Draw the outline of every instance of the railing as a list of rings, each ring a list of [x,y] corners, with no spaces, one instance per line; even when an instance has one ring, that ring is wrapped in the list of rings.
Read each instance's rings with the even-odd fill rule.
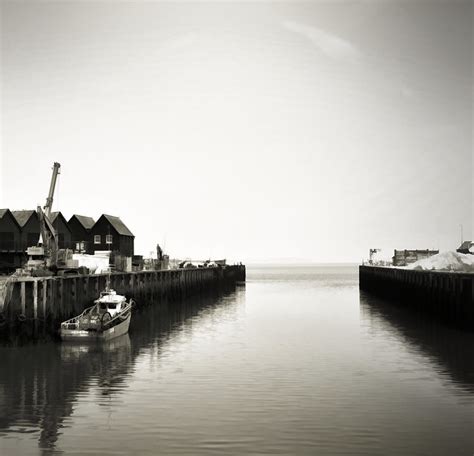
[[[102,329],[104,330],[110,328],[118,323],[127,319],[130,313],[133,306],[134,302],[131,298],[128,304],[115,316],[110,320],[102,324]]]
[[[115,316],[106,322],[100,321],[101,326],[100,330],[105,330],[110,328],[114,326],[120,322],[126,320],[135,302],[131,299],[122,310]],[[94,305],[87,308],[78,316],[72,318],[61,323],[61,329],[79,329],[80,323],[81,318],[92,312],[92,310],[98,305],[94,303]]]
[[[61,323],[61,328],[64,329],[78,329],[80,319],[88,313],[90,313],[95,306],[96,308],[96,304],[94,304],[94,305],[87,308],[79,315],[70,319],[67,320]],[[74,325],[74,328],[72,328],[68,325]]]

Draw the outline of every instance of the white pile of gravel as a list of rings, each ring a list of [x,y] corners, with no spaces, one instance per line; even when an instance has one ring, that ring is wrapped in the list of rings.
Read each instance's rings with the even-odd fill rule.
[[[407,266],[407,269],[420,270],[452,271],[459,272],[474,273],[474,255],[468,254],[462,254],[457,252],[449,251],[437,254],[425,259],[420,260]]]

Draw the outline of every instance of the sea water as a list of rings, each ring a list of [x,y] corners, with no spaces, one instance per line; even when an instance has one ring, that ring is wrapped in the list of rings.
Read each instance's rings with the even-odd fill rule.
[[[247,269],[247,283],[229,291],[146,308],[134,314],[129,334],[103,345],[85,345],[42,342],[33,345],[0,347],[0,455],[75,455],[261,455],[473,455],[474,334],[446,327],[402,306],[359,293],[356,266],[261,266]]]

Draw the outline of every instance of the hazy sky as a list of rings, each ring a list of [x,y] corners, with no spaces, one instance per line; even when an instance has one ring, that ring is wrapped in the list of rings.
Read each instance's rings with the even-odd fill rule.
[[[159,241],[172,256],[199,258],[225,257],[243,261],[290,258],[318,261],[360,261],[370,247],[382,247],[388,256],[394,248],[457,248],[462,223],[466,239],[473,235],[473,2],[425,1],[304,2],[39,2],[1,1],[1,164],[0,207],[33,208],[45,202],[53,160],[63,164],[54,206],[68,218],[74,213],[98,217],[102,212],[120,216],[136,236],[136,253],[148,254]]]

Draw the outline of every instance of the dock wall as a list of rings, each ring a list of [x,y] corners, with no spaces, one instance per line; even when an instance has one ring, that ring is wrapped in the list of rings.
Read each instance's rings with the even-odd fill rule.
[[[0,298],[0,332],[15,330],[19,325],[26,326],[32,322],[36,326],[41,326],[50,332],[57,328],[60,322],[73,317],[92,304],[101,291],[105,289],[108,279],[111,288],[135,301],[139,307],[148,304],[172,301],[201,292],[211,291],[245,280],[246,270],[242,264],[223,268],[199,268],[90,275],[73,275],[35,278],[29,277],[15,279],[6,285]]]
[[[359,266],[359,285],[361,290],[367,291],[416,308],[428,314],[434,315],[445,321],[474,331],[474,274],[450,272],[413,270],[385,267]]]

